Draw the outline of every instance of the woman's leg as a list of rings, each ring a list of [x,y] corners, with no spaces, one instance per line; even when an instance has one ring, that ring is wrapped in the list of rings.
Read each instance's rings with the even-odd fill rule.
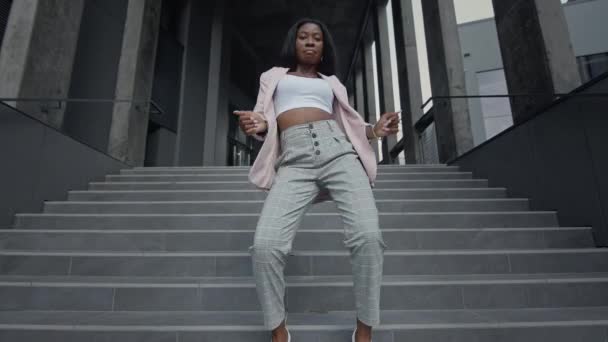
[[[315,182],[314,173],[304,168],[292,167],[279,167],[274,182],[266,198],[256,229],[253,245],[249,249],[252,256],[253,271],[258,296],[264,315],[265,328],[272,330],[280,326],[284,319],[285,315],[284,301],[285,285],[283,273],[287,257],[292,249],[292,243],[298,226],[303,216],[320,190]]]
[[[350,250],[354,285],[354,290],[358,320],[369,327],[377,326],[380,322],[380,294],[383,269],[383,255],[386,248],[379,226],[379,217],[369,180],[355,152],[340,155],[326,165],[322,170],[319,179],[320,186],[328,189],[336,205],[344,223],[345,245]],[[342,141],[346,144],[350,142]]]

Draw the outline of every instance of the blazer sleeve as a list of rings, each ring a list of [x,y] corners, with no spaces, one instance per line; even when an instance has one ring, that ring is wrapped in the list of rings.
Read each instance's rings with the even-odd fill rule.
[[[263,102],[265,98],[265,94],[268,86],[267,74],[266,72],[261,74],[259,81],[259,89],[257,97],[256,104],[252,112],[260,113],[264,118],[264,119],[268,121],[268,119],[264,113]],[[267,135],[267,131],[261,134],[256,133],[251,136],[260,141],[264,141]]]

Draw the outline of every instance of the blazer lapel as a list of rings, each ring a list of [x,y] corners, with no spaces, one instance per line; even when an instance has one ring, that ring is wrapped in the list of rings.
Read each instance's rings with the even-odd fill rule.
[[[271,102],[277,85],[280,79],[285,76],[289,69],[287,68],[277,68],[276,72],[274,72],[272,76],[268,87],[265,94],[265,99],[263,105],[264,110],[267,111]],[[273,110],[273,118],[275,114]]]

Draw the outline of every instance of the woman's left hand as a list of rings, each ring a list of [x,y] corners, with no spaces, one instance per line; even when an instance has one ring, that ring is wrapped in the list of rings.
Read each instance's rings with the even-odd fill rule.
[[[382,137],[391,135],[396,134],[399,130],[400,117],[399,114],[401,112],[391,112],[382,114],[378,122],[373,127],[374,131],[378,137]]]

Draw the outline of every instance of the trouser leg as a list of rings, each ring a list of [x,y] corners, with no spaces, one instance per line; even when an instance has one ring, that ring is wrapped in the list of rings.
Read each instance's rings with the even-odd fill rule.
[[[356,155],[351,152],[337,157],[326,166],[321,173],[320,180],[320,185],[328,189],[336,205],[344,223],[345,246],[349,249],[353,275],[355,301],[356,301],[357,318],[368,326],[377,326],[380,322],[380,294],[383,269],[383,255],[386,248],[379,226],[379,217],[369,180]]]
[[[307,169],[294,167],[279,168],[275,177],[275,181],[266,198],[254,235],[254,243],[249,249],[252,256],[253,273],[255,280],[257,293],[264,316],[265,327],[270,330],[275,329],[283,320],[285,316],[284,298],[285,292],[284,270],[288,254],[292,249],[292,245],[295,234],[301,220],[319,191],[318,187],[311,172]]]

